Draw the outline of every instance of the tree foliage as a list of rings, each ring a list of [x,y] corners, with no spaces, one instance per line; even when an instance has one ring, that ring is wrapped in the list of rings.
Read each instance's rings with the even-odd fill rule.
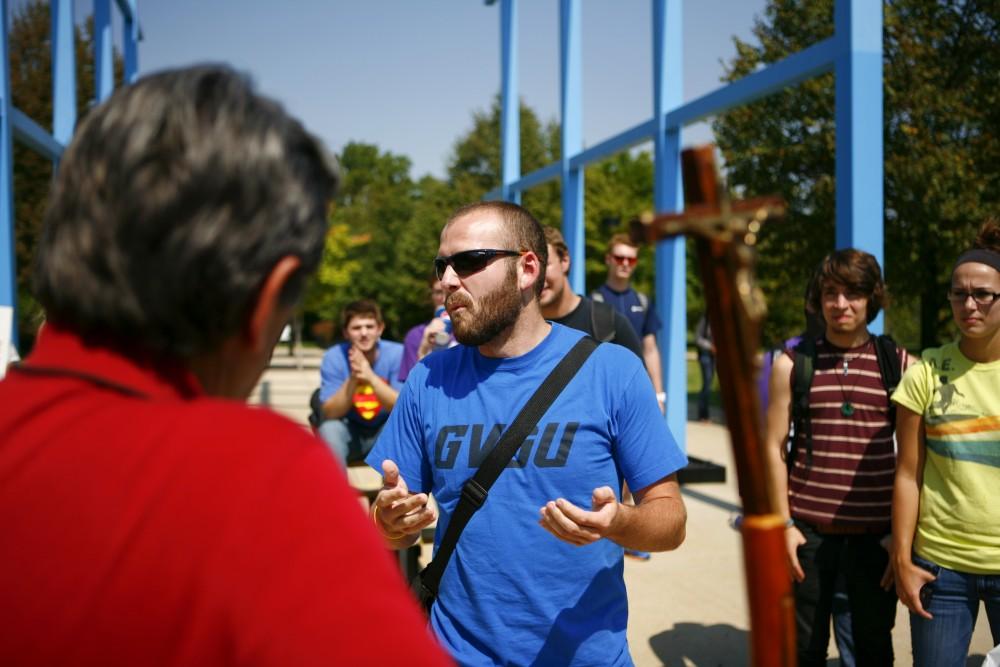
[[[30,346],[41,320],[41,310],[30,291],[30,274],[53,173],[51,162],[31,149],[15,141],[13,153],[15,259],[17,270],[19,321],[19,335],[25,350]],[[51,133],[53,108],[49,2],[42,0],[32,0],[14,11],[9,36],[11,94],[13,105]],[[82,118],[93,103],[95,84],[93,50],[93,18],[87,20],[84,31],[74,25],[74,41],[76,68],[76,109],[78,119]],[[123,78],[123,63],[115,53],[115,77],[118,82]]]
[[[376,299],[386,313],[387,337],[399,339],[411,325],[429,319],[428,285],[443,223],[458,206],[479,200],[500,184],[500,106],[496,98],[488,109],[473,113],[471,126],[456,140],[448,163],[447,180],[426,176],[416,182],[409,176],[410,160],[369,144],[347,143],[340,157],[346,175],[345,184],[336,201],[322,265],[308,291],[304,307],[307,321],[336,320],[339,310],[350,300],[364,297]],[[652,162],[648,153],[622,153],[588,169],[585,178],[587,258],[575,258],[586,263],[587,284],[594,288],[604,280],[606,270],[603,263],[606,238],[613,232],[621,231],[629,220],[652,207]],[[559,124],[553,121],[542,122],[530,107],[521,104],[521,173],[528,173],[559,160]],[[560,182],[552,181],[523,193],[523,204],[544,224],[561,226]],[[644,250],[645,263],[642,286],[649,288],[652,275],[650,250]]]
[[[996,208],[1000,192],[1000,139],[997,135],[1000,70],[997,0],[887,0],[884,5],[885,201],[886,275],[894,298],[887,314],[887,326],[905,345],[925,347],[937,343],[946,334],[949,320],[944,295],[952,261],[971,241],[978,225]],[[766,226],[761,236],[760,280],[769,300],[770,315],[764,337],[775,342],[802,329],[802,294],[810,270],[834,244],[834,76],[824,75],[719,117],[713,128],[726,161],[730,183],[747,195],[780,193],[791,205],[786,221]],[[756,44],[735,39],[737,55],[729,65],[725,80],[735,80],[830,36],[833,31],[833,0],[772,0],[753,28]]]

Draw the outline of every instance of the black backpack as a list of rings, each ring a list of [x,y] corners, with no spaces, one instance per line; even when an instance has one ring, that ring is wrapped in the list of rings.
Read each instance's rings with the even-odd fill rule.
[[[792,379],[792,418],[793,434],[790,440],[790,447],[786,463],[791,472],[797,452],[799,442],[805,443],[806,451],[806,466],[812,466],[812,445],[809,400],[812,379],[815,371],[815,364],[817,356],[816,339],[806,336],[794,348]],[[898,348],[891,336],[883,334],[874,337],[874,346],[882,382],[889,399],[889,420],[895,430],[896,405],[891,401],[891,396],[899,384],[902,374],[902,368]]]
[[[616,336],[616,331],[615,318],[616,312],[612,306],[602,301],[592,300],[591,306],[591,336],[600,342],[613,342]]]

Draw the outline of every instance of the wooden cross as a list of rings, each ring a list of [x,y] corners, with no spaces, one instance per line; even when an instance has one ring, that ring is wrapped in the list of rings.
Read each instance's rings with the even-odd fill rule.
[[[655,216],[647,215],[632,223],[631,235],[638,242],[650,242],[684,234],[695,240],[705,294],[707,313],[715,344],[721,392],[728,427],[730,431],[744,516],[742,527],[745,568],[751,620],[751,663],[754,667],[795,665],[794,605],[785,541],[785,527],[767,472],[756,378],[760,371],[759,352],[760,326],[766,313],[764,298],[754,279],[755,246],[762,222],[783,215],[786,207],[778,197],[761,197],[739,201],[730,200],[716,173],[713,146],[703,146],[682,152],[682,170],[685,188],[685,212]]]

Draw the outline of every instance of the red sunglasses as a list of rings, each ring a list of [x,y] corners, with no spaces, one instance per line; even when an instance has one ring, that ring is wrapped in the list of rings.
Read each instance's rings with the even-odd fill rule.
[[[612,254],[611,257],[614,262],[620,265],[633,266],[637,265],[638,257],[628,257],[615,254]]]

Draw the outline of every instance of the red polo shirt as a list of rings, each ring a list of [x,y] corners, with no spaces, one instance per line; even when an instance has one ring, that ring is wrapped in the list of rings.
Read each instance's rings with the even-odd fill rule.
[[[402,656],[407,664],[439,665],[448,662],[431,637],[398,572],[326,447],[304,430],[275,413],[205,396],[195,378],[182,368],[147,365],[101,347],[89,347],[71,333],[47,325],[24,370],[12,369],[0,388],[0,665],[384,665],[388,656]]]

